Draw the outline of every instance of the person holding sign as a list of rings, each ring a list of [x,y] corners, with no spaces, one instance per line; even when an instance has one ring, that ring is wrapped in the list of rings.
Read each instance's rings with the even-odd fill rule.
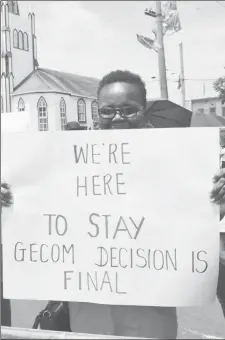
[[[90,303],[76,302],[69,302],[69,315],[71,331],[81,333],[113,335],[164,339],[168,338],[175,339],[177,336],[177,321],[176,308],[171,307],[139,306],[125,306],[103,305]],[[99,129],[132,129],[153,128],[153,126],[147,122],[145,114],[146,106],[146,91],[144,83],[139,76],[127,71],[115,71],[105,76],[99,84],[98,92],[99,114]],[[217,204],[221,204],[221,211],[225,210],[225,172],[221,171],[215,176],[214,183],[214,187],[211,193],[211,199]]]
[[[220,301],[224,316],[225,318],[225,233],[221,233],[220,244],[221,251],[220,258],[220,265],[219,276],[217,292],[218,297],[219,301]],[[220,158],[221,168],[222,170],[221,175],[224,174],[225,166],[225,129],[220,129],[220,145],[221,149]],[[224,209],[224,205],[222,205],[220,211],[220,215],[221,223],[224,223],[225,217]],[[219,180],[220,181],[224,180],[223,179],[222,175]],[[217,177],[214,179],[217,180]]]
[[[80,303],[69,303],[71,330],[75,332],[106,334],[111,334],[121,336],[146,337],[149,338],[169,338],[173,339],[177,337],[177,323],[176,308],[155,307],[129,306],[114,306]],[[127,129],[154,128],[146,119],[145,113],[146,105],[146,89],[144,84],[139,76],[127,71],[116,71],[104,76],[99,85],[98,92],[99,116],[99,129]],[[221,205],[221,209],[225,208],[225,169],[217,174],[214,179],[214,187],[211,193],[211,199],[216,203]],[[225,247],[221,235],[221,249]]]

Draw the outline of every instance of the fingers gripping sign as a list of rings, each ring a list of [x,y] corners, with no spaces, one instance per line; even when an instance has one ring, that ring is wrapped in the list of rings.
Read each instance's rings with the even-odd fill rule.
[[[214,176],[213,181],[214,185],[212,190],[210,194],[210,197],[213,203],[219,204],[221,208],[221,214],[224,215],[225,213],[225,169],[222,169]]]
[[[10,189],[10,187],[7,183],[1,182],[1,207],[8,207],[12,205],[13,203],[13,197],[12,193]]]

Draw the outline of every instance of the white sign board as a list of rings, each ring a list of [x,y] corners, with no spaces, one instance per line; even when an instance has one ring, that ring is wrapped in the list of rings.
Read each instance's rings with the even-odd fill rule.
[[[30,116],[28,111],[23,111],[19,112],[1,113],[1,130],[3,133],[16,132],[27,132],[31,130]]]
[[[4,280],[4,297],[15,299],[59,300],[121,305],[177,306],[199,305],[212,302],[215,297],[218,273],[219,255],[219,209],[210,202],[209,195],[212,185],[212,177],[218,171],[219,147],[218,129],[205,129],[177,129],[90,131],[71,131],[60,133],[5,134],[2,153],[3,173],[4,179],[11,185],[14,196],[13,212],[3,226]]]

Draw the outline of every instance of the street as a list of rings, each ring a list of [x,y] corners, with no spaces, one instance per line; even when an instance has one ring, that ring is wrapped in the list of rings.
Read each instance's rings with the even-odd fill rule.
[[[215,304],[202,307],[186,308],[178,308],[178,322],[179,326],[178,339],[225,339],[225,322],[220,305],[219,306],[218,300]],[[32,327],[35,317],[46,304],[46,302],[40,301],[26,301],[12,300],[12,326],[17,327],[23,327],[28,328]]]
[[[215,304],[202,307],[188,308],[178,308],[178,316],[179,332],[178,338],[181,339],[225,339],[225,322],[221,308],[218,300]]]

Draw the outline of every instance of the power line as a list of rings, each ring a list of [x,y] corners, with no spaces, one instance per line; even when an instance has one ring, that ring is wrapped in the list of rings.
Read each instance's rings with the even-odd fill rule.
[[[216,3],[225,8],[225,5],[221,3],[218,1],[216,1]]]
[[[183,80],[188,81],[214,81],[218,79],[219,78],[210,79],[202,78],[196,79],[186,78]],[[147,82],[151,82],[160,81],[159,79],[150,79],[152,80],[147,80]],[[176,82],[177,84],[178,80],[173,79],[169,79],[167,80],[171,82]]]
[[[215,79],[207,79],[203,78],[195,79],[187,79],[189,78],[185,79],[185,80],[196,81],[214,81],[218,79],[213,78]]]
[[[192,3],[194,1],[178,1],[179,5],[188,4]],[[225,8],[225,5],[218,1],[215,1],[216,3]]]
[[[225,62],[224,65],[220,64],[222,65],[213,64],[209,65],[211,64],[207,65],[207,67],[203,65],[191,65],[192,69],[193,67],[198,68],[204,68],[211,67],[216,68],[214,67],[221,68],[225,69]]]

